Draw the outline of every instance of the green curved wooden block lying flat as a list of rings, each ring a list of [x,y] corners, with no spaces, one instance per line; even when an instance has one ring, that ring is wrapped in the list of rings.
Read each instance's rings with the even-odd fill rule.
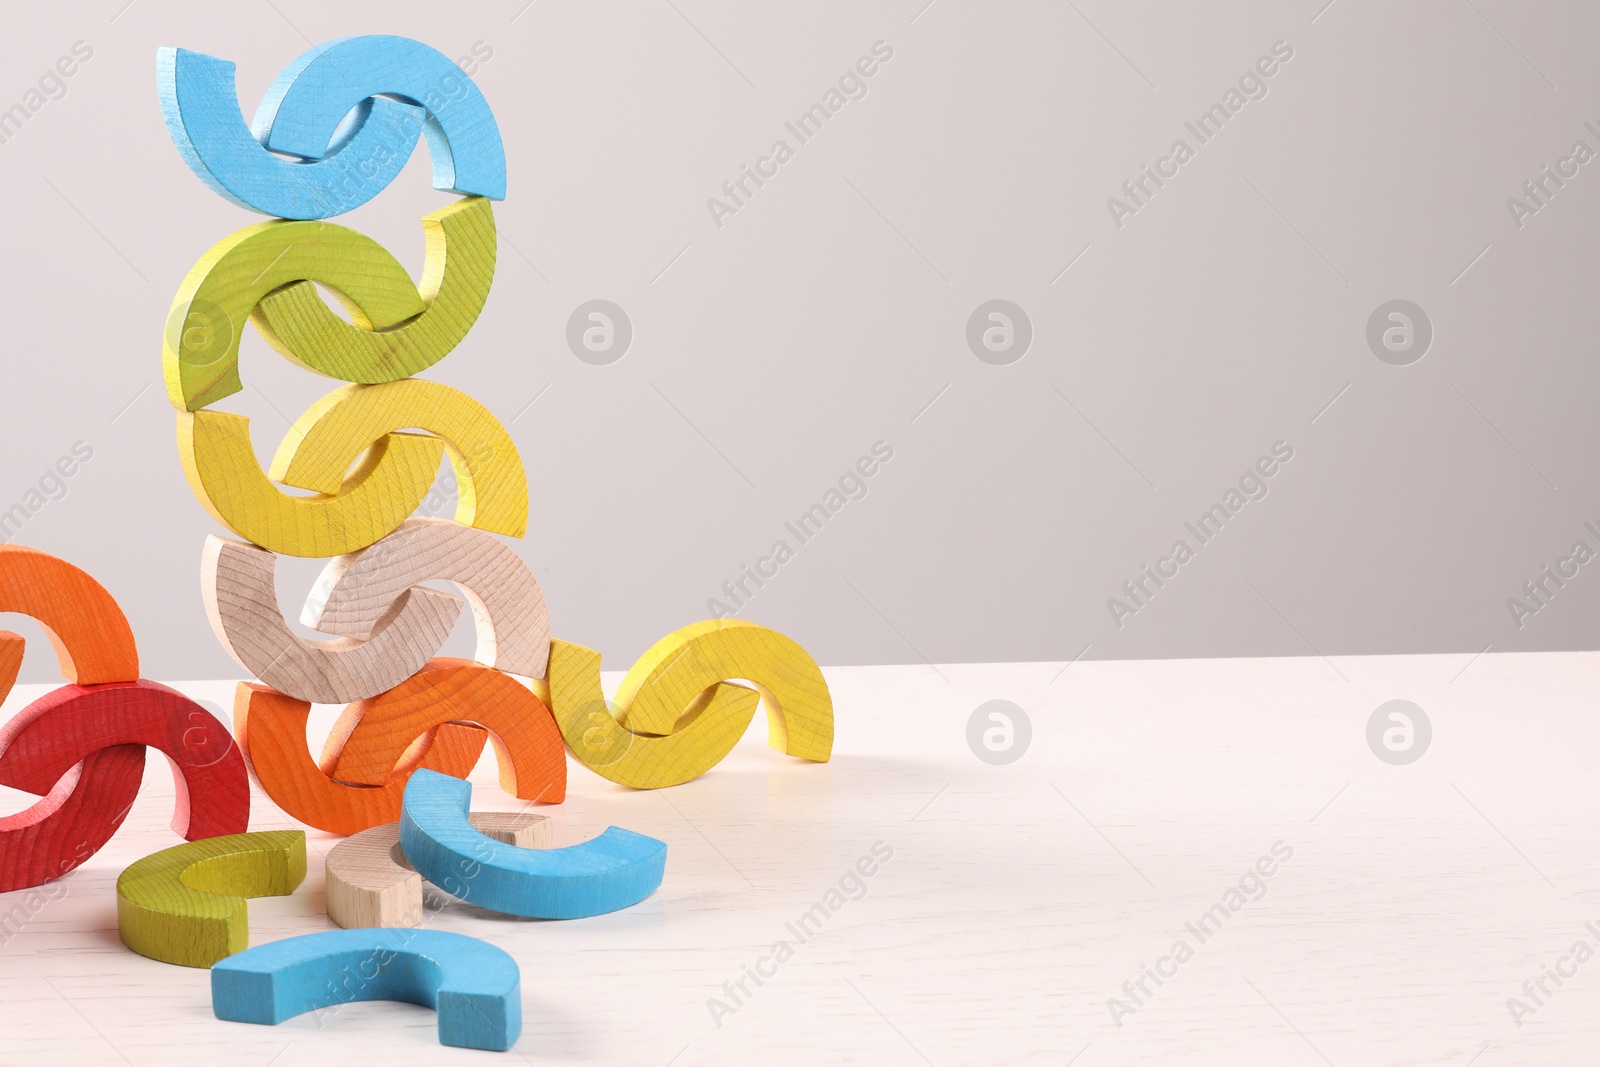
[[[124,944],[137,953],[169,964],[205,968],[249,946],[246,897],[290,895],[302,882],[306,873],[306,848],[304,831],[270,831],[212,837],[162,850],[133,863],[117,879],[119,933]]]

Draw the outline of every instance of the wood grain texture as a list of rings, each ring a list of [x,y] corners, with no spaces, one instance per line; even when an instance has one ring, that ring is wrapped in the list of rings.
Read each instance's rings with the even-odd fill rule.
[[[444,440],[459,484],[456,521],[468,526],[517,538],[525,534],[528,511],[527,479],[518,450],[505,429],[486,407],[466,394],[442,384],[419,378],[374,385],[348,385],[330,392],[298,418],[282,440],[270,468],[270,477],[287,485],[321,493],[337,492],[349,466],[372,443],[403,429],[419,429]]]
[[[409,677],[443,646],[460,612],[460,600],[446,593],[421,587],[406,590],[388,606],[392,609],[374,618],[375,628],[367,639],[341,638],[323,641],[304,640],[291,630],[279,610],[275,581],[276,555],[263,548],[209,535],[202,554],[201,585],[207,615],[220,642],[241,666],[281,693],[316,703],[346,703],[377,695]]]
[[[469,197],[422,218],[427,258],[418,291],[427,310],[390,330],[366,330],[345,321],[328,308],[311,282],[300,282],[274,292],[261,301],[251,319],[273,348],[327,375],[353,382],[388,382],[415,375],[441,360],[466,336],[484,306],[493,279],[497,253],[495,224],[490,200]]]
[[[144,746],[124,745],[99,750],[63,775],[43,798],[23,811],[0,818],[0,893],[41,886],[68,873],[96,854],[123,824],[139,793],[145,764]]]
[[[157,52],[157,80],[163,116],[172,139],[188,166],[207,186],[237,206],[288,219],[322,219],[354,209],[384,189],[403,168],[423,130],[426,115],[415,106],[384,98],[373,99],[368,112],[341,148],[319,161],[290,161],[271,153],[256,139],[245,122],[236,96],[235,63],[186,49],[163,47]]]
[[[171,763],[176,790],[172,830],[189,840],[243,832],[249,825],[249,788],[244,760],[226,726],[207,710],[175,690],[147,680],[91,686],[66,685],[33,702],[0,728],[0,784],[40,795],[50,794],[58,781],[74,767],[101,750],[126,745],[146,746],[160,750]]]
[[[760,693],[768,715],[770,747],[790,755],[825,763],[830,757],[834,732],[832,702],[825,679],[814,660],[794,641],[765,627],[732,618],[694,623],[662,638],[634,663],[619,686],[615,698],[618,720],[636,733],[673,734],[681,719],[695,711],[695,702],[709,686],[726,679],[747,679]]]
[[[362,329],[387,329],[424,312],[426,305],[406,271],[385,248],[361,233],[333,223],[282,220],[249,225],[218,242],[191,268],[171,302],[163,342],[163,372],[171,403],[182,412],[199,410],[243,388],[237,363],[244,326],[261,300],[277,288],[299,281],[315,281],[331,291]],[[306,369],[324,373],[297,353],[281,353]]]
[[[564,801],[566,792],[566,762],[562,739],[547,708],[529,689],[506,674],[469,661],[439,657],[395,688],[374,698],[348,705],[327,737],[319,767],[338,781],[375,785],[390,781],[390,772],[416,737],[447,722],[471,722],[488,730],[496,751],[502,789],[521,799],[552,804]]]
[[[354,638],[370,638],[377,623],[391,613],[409,589],[431,579],[455,583],[473,609],[477,640],[474,661],[510,673],[539,679],[545,675],[550,654],[550,623],[545,599],[534,574],[510,546],[490,534],[441,518],[412,518],[374,546],[333,559],[326,565],[307,598],[300,622],[322,632]]]
[[[122,942],[134,952],[170,964],[204,968],[249,946],[247,897],[290,895],[302,882],[307,871],[304,831],[269,831],[208,838],[163,850],[131,864],[116,880],[118,928]]]
[[[367,829],[340,842],[326,856],[326,905],[329,917],[342,928],[381,927],[415,927],[423,921],[423,880],[405,857],[399,843],[399,821]],[[501,843],[520,848],[549,848],[553,846],[553,826],[549,817],[525,812],[472,812],[468,820],[474,828]]]
[[[80,568],[43,552],[16,544],[0,544],[0,612],[16,612],[32,617],[44,627],[57,654],[61,674],[66,680],[86,685],[137,680],[139,676],[139,663],[134,634],[119,606],[106,589]],[[21,654],[20,637],[6,630],[3,657],[10,681],[14,683]]]
[[[210,971],[213,1012],[219,1020],[272,1025],[307,1012],[358,1001],[395,1000],[431,1007],[437,1012],[438,1040],[442,1045],[496,1051],[510,1050],[520,1036],[522,1023],[520,974],[516,961],[503,950],[470,936],[431,930],[339,930],[309,934],[263,944],[225,959]]]
[[[455,897],[505,914],[554,919],[582,918],[616,911],[640,902],[661,885],[668,846],[660,840],[613,826],[591,840],[565,848],[533,850],[515,848],[496,841],[473,828],[468,821],[471,783],[421,770],[408,781],[400,825],[400,843],[408,859],[423,877]]]
[[[319,559],[365,548],[395,530],[425,498],[435,478],[445,444],[437,438],[413,434],[390,434],[377,438],[365,452],[350,456],[357,464],[335,494],[296,498],[279,490],[260,469],[250,439],[248,418],[219,410],[178,413],[178,451],[192,490],[213,517],[238,535],[272,552]]]
[[[311,48],[283,70],[264,96],[251,125],[257,139],[274,151],[315,160],[327,156],[344,116],[369,98],[381,94],[428,109],[426,132],[436,189],[500,200],[506,196],[506,164],[503,144],[491,110],[481,91],[448,57],[421,42],[396,36],[372,35],[339,39]]]
[[[752,720],[760,697],[756,690],[721,681],[703,692],[693,705],[693,714],[668,736],[634,734],[620,723],[603,697],[600,652],[557,640],[552,641],[548,685],[534,690],[549,707],[572,753],[590,770],[616,783],[643,790],[681,784],[700,776],[723,759],[743,735]]]
[[[236,688],[233,715],[237,741],[259,786],[282,810],[300,822],[333,833],[349,835],[399,818],[404,784],[413,766],[396,766],[390,778],[377,785],[361,785],[335,781],[322,772],[307,748],[306,730],[312,705],[259,684],[240,682]],[[458,777],[468,775],[479,758],[488,735],[476,727],[451,723],[425,732],[406,756],[420,766]]]

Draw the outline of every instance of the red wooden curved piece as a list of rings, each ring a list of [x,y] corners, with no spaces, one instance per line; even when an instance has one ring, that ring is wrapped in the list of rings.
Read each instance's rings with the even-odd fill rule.
[[[172,829],[189,840],[248,831],[249,781],[242,755],[225,725],[203,707],[167,686],[143,679],[97,686],[65,685],[34,702],[0,728],[0,784],[45,796],[75,766],[104,749],[129,744],[160,749],[172,765],[177,794]]]
[[[145,752],[142,746],[128,745],[102,749],[68,771],[40,801],[24,811],[0,818],[0,893],[39,886],[63,876],[96,853],[119,828],[137,797],[145,764]]]

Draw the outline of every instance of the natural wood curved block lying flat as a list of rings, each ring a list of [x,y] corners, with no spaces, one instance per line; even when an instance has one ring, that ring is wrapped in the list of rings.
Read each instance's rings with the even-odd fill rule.
[[[335,494],[293,498],[279,490],[260,469],[250,438],[248,418],[219,410],[178,413],[178,451],[191,488],[213,518],[240,536],[267,550],[287,555],[321,558],[366,548],[396,529],[425,498],[433,483],[445,446],[438,438],[415,434],[393,433],[368,442],[372,447],[347,454],[357,464]]]
[[[327,394],[297,419],[283,439],[271,464],[270,477],[289,486],[322,493],[336,492],[343,483],[348,466],[373,442],[407,429],[418,429],[443,439],[459,483],[456,520],[464,525],[517,538],[525,535],[528,511],[527,479],[520,456],[507,431],[486,407],[466,394],[442,384],[420,379],[409,379],[374,385],[347,385]]]
[[[0,818],[0,893],[30,888],[56,880],[95,854],[119,829],[137,798],[145,765],[145,750],[141,745],[123,745],[100,750],[69,770],[39,802],[20,812]]]
[[[413,766],[401,766],[381,785],[366,786],[334,781],[320,770],[307,748],[306,733],[311,704],[261,685],[241,682],[236,690],[233,717],[238,744],[262,790],[292,818],[324,831],[349,835],[399,818],[405,783]],[[476,727],[451,723],[423,733],[420,744],[408,749],[407,760],[420,757],[416,765],[461,778],[470,773],[480,756],[488,734]]]
[[[340,930],[315,933],[270,942],[229,957],[212,968],[210,977],[214,1015],[228,1021],[273,1025],[306,1012],[357,1001],[392,1000],[429,1006],[437,1011],[439,1040],[442,1045],[497,1051],[509,1050],[520,1036],[522,1023],[519,968],[510,954],[481,940],[444,931]]]
[[[207,538],[202,556],[201,583],[207,615],[220,642],[239,664],[279,692],[316,703],[346,703],[377,695],[409,677],[443,646],[460,612],[461,602],[447,593],[424,588],[407,589],[387,605],[390,610],[373,618],[375,628],[368,639],[338,638],[326,641],[305,640],[293,632],[280,614],[275,583],[276,554],[261,548],[212,535]]]
[[[428,309],[416,317],[387,330],[364,330],[341,319],[328,308],[311,282],[300,282],[277,291],[263,299],[251,319],[275,349],[324,373],[346,381],[371,383],[393,381],[419,373],[445,357],[466,336],[487,301],[496,263],[496,230],[490,200],[469,197],[422,218],[426,244],[425,268],[417,290]]]
[[[285,219],[320,219],[355,209],[386,187],[403,168],[424,128],[425,115],[418,107],[379,97],[346,144],[323,161],[287,161],[264,148],[247,127],[236,96],[235,63],[186,49],[158,48],[158,85],[164,118],[175,145],[192,170],[214,191],[236,205]]]
[[[565,800],[566,766],[564,746],[549,711],[530,689],[503,673],[469,661],[439,657],[397,687],[374,698],[348,705],[330,732],[319,764],[325,773],[339,781],[374,785],[390,781],[390,771],[417,737],[447,722],[471,722],[489,731],[498,759],[501,789],[521,799],[555,804]]]
[[[553,919],[581,918],[616,911],[642,901],[661,884],[668,846],[656,839],[613,826],[591,840],[566,848],[537,850],[520,849],[497,842],[470,826],[468,815],[472,786],[468,782],[421,770],[408,782],[400,826],[400,840],[406,856],[422,876],[454,897],[506,914]]]
[[[369,35],[329,41],[304,53],[282,71],[264,95],[251,126],[256,138],[272,150],[308,159],[324,158],[348,112],[379,93],[427,109],[426,133],[436,189],[500,200],[505,197],[506,164],[502,140],[489,104],[475,84],[448,57],[421,42],[397,36]]]
[[[407,860],[399,843],[399,821],[367,829],[336,844],[326,857],[326,904],[329,917],[341,927],[416,927],[423,921],[423,880]],[[550,848],[553,844],[553,825],[547,816],[517,812],[474,812],[468,817],[472,828],[501,843],[520,848]]]
[[[54,556],[17,544],[0,545],[0,612],[15,612],[31,616],[44,627],[57,653],[61,674],[66,680],[86,685],[136,680],[139,676],[139,661],[134,635],[121,609],[106,589],[86,572]],[[23,638],[4,630],[4,664],[9,681],[0,697],[9,692],[21,662]]]
[[[196,411],[242,389],[237,360],[244,326],[261,300],[277,288],[299,281],[316,281],[331,291],[362,329],[387,329],[424,312],[426,306],[407,272],[387,250],[367,236],[331,222],[279,220],[255,224],[233,233],[212,247],[190,270],[171,303],[163,346],[163,372],[171,403],[181,411]],[[307,369],[324,374],[298,354],[283,353]]]
[[[407,590],[433,579],[454,582],[473,608],[477,637],[476,662],[509,673],[540,679],[545,675],[550,654],[549,618],[544,596],[532,572],[509,545],[488,533],[441,518],[412,518],[376,545],[329,561],[307,599],[301,622],[321,632],[355,638],[371,637],[375,625],[392,612]]]
[[[634,734],[617,721],[604,699],[600,678],[601,654],[574,644],[552,640],[546,701],[572,753],[592,771],[616,783],[640,789],[662,788],[693,780],[720,762],[741,738],[751,722],[760,697],[756,690],[721,681],[702,693],[693,716],[674,733],[664,736]]]
[[[708,687],[729,678],[749,680],[760,693],[768,714],[770,747],[791,755],[823,763],[830,758],[834,731],[832,702],[824,677],[813,659],[796,642],[770,629],[733,618],[698,622],[669,634],[646,651],[625,675],[615,698],[618,720],[636,733],[670,735]]]
[[[212,713],[171,688],[146,680],[92,686],[64,685],[32,703],[0,728],[0,784],[41,795],[50,794],[61,777],[99,751],[134,744],[159,749],[172,765],[176,794],[172,830],[189,840],[243,832],[248,827],[249,789],[244,760],[227,728]]]
[[[291,894],[307,874],[304,831],[270,831],[214,837],[169,848],[139,860],[122,872],[117,881],[118,927],[122,942],[136,953],[181,966],[206,967],[249,946],[247,898]]]

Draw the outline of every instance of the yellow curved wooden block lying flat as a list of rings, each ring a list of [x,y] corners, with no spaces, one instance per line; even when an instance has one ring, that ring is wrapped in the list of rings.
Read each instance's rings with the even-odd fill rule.
[[[336,492],[351,461],[371,443],[396,430],[418,429],[444,439],[459,484],[456,520],[465,525],[513,537],[525,535],[528,510],[527,481],[520,455],[506,430],[484,406],[466,394],[439,383],[418,378],[373,385],[346,385],[326,395],[297,419],[280,444],[271,466],[271,477],[284,484],[321,493]]]
[[[721,682],[702,692],[693,707],[693,718],[669,736],[635,735],[619,722],[604,700],[600,677],[601,653],[556,639],[551,644],[548,683],[535,682],[535,692],[551,710],[567,744],[578,759],[597,774],[623,785],[640,789],[662,788],[689,782],[720,762],[741,738],[753,718],[760,694],[738,684]]]
[[[274,290],[297,281],[315,280],[330,289],[360,327],[373,330],[390,328],[425,311],[423,299],[402,266],[377,242],[351,229],[327,222],[277,220],[245,227],[214,245],[189,271],[172,302],[163,343],[163,370],[170,401],[181,411],[195,411],[242,389],[237,359],[243,327],[260,301]],[[321,369],[288,352],[289,358],[316,372]]]
[[[291,894],[307,874],[304,831],[272,831],[219,836],[186,843],[149,855],[126,868],[117,880],[118,929],[123,943],[137,953],[163,962],[204,968],[249,946],[246,898]]]
[[[535,576],[508,543],[491,534],[442,518],[410,518],[398,530],[367,549],[329,560],[307,598],[300,622],[323,633],[355,638],[370,638],[408,591],[431,579],[455,583],[473,608],[477,641],[474,661],[511,674],[544,678],[550,652],[550,628],[546,602]]]
[[[275,584],[276,554],[258,547],[212,535],[207,538],[202,556],[201,585],[207,615],[221,644],[238,663],[269,686],[292,697],[316,703],[337,704],[361,700],[391,689],[420,669],[442,647],[460,613],[461,601],[445,592],[417,586],[401,593],[368,639],[340,638],[323,641],[306,640],[293,632],[281,615]]]
[[[388,927],[417,927],[423,921],[423,879],[406,859],[399,842],[399,822],[388,822],[353,835],[335,845],[326,856],[326,907],[329,918],[343,928]],[[513,847],[549,849],[554,846],[553,823],[548,816],[522,812],[474,812],[469,815],[469,825],[490,838]]]
[[[251,319],[275,350],[311,369],[346,381],[370,383],[394,381],[414,375],[442,359],[466,336],[485,304],[493,278],[497,253],[495,223],[489,199],[465,198],[423,218],[427,257],[418,293],[428,309],[415,318],[387,330],[366,330],[344,321],[327,307],[311,282],[301,282],[272,293],[261,302]]]
[[[831,697],[821,671],[808,653],[794,641],[765,627],[732,618],[695,623],[664,637],[644,653],[625,676],[616,693],[617,719],[637,734],[670,735],[704,689],[726,679],[747,679],[759,691],[768,714],[770,747],[791,755],[825,763],[830,758],[834,730]]]
[[[320,558],[351,552],[371,545],[397,528],[424,499],[434,481],[445,443],[430,436],[398,433],[376,438],[335,493],[295,498],[280,491],[261,471],[251,443],[248,418],[224,411],[198,411],[178,413],[178,450],[192,490],[215,519],[244,538],[268,550],[288,555]]]

